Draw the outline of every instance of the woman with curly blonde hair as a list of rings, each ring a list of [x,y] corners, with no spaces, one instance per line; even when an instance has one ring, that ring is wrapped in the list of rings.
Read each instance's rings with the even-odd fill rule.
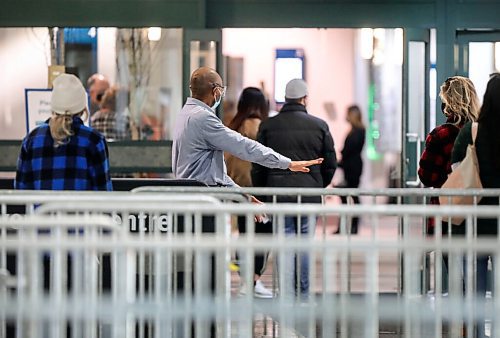
[[[433,129],[428,135],[426,139],[425,149],[420,159],[418,174],[421,181],[425,186],[429,187],[440,188],[444,183],[452,170],[451,165],[451,156],[454,143],[457,136],[461,128],[469,121],[476,121],[480,110],[480,103],[474,85],[470,79],[462,76],[454,76],[449,78],[441,85],[439,94],[442,101],[442,111],[446,118],[446,122]],[[427,226],[430,233],[434,233],[434,225],[432,219]],[[439,204],[438,198],[431,198],[431,204]],[[443,222],[443,233],[448,233],[447,224]]]
[[[456,139],[460,131],[465,124],[470,121],[475,122],[478,116],[480,108],[479,100],[474,86],[471,80],[465,77],[459,76],[454,76],[447,79],[440,87],[440,97],[442,101],[442,111],[446,118],[446,122],[433,129],[428,135],[426,139],[425,149],[420,159],[418,174],[421,181],[425,186],[429,187],[440,188],[444,183],[452,170],[451,163],[452,150]],[[434,230],[435,223],[433,218],[429,218],[427,222],[427,233],[434,234]],[[442,234],[446,234],[453,228],[448,226],[447,222],[442,222]],[[448,270],[448,259],[446,254],[443,254],[444,269]],[[433,197],[429,200],[431,204],[439,204],[438,197]],[[447,290],[447,285],[443,283],[443,290]]]
[[[442,101],[442,110],[447,119],[451,119],[451,123],[458,126],[462,126],[467,122],[477,120],[480,108],[480,105],[473,82],[468,78],[460,76],[455,76],[447,79],[440,88],[440,97]]]

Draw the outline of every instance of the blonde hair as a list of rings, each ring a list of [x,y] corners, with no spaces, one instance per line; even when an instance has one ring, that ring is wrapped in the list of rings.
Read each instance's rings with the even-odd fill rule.
[[[87,113],[87,109],[85,109],[79,113],[71,115],[67,115],[59,114],[53,112],[50,120],[49,121],[50,132],[52,137],[54,141],[54,147],[57,147],[61,145],[69,143],[69,137],[73,135],[74,133],[72,129],[72,122],[74,116],[80,116],[85,115],[85,120]]]
[[[451,123],[458,125],[471,121],[475,121],[477,120],[480,108],[480,104],[474,85],[470,79],[462,76],[454,76],[447,79],[440,88],[440,98],[445,105],[443,111],[444,114],[448,117],[452,117],[456,120]]]

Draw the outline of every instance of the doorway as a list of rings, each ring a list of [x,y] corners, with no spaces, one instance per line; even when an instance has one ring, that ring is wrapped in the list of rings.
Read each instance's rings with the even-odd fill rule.
[[[367,132],[364,154],[364,171],[361,186],[367,188],[383,188],[391,186],[390,176],[399,163],[402,149],[402,85],[403,29],[308,29],[296,28],[274,29],[265,28],[247,29],[222,29],[222,53],[225,60],[226,81],[228,85],[224,114],[224,120],[229,121],[234,114],[238,96],[242,89],[249,86],[261,88],[269,99],[271,108],[271,115],[279,111],[280,103],[275,99],[278,94],[277,83],[282,80],[283,75],[277,65],[285,52],[295,56],[288,64],[303,62],[303,77],[309,87],[308,112],[326,121],[334,138],[336,151],[340,152],[350,127],[345,118],[347,107],[355,103],[361,107]],[[339,183],[342,179],[342,173],[339,169],[333,183]]]

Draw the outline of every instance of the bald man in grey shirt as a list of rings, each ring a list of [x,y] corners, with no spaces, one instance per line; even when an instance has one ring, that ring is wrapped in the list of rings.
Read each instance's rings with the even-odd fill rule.
[[[190,86],[192,97],[188,98],[177,119],[172,151],[173,172],[175,177],[194,179],[211,186],[224,186],[237,187],[236,183],[227,175],[226,166],[224,160],[224,150],[244,160],[257,163],[263,166],[271,168],[289,169],[295,171],[308,172],[311,165],[321,164],[323,158],[307,161],[292,161],[288,158],[257,142],[245,137],[238,133],[224,126],[221,121],[215,114],[215,110],[225,94],[225,89],[220,76],[214,69],[203,67],[196,70],[191,77]]]

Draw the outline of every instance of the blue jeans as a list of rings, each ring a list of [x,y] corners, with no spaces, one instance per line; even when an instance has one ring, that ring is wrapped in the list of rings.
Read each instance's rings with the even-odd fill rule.
[[[299,295],[303,297],[309,295],[309,255],[306,253],[286,253],[284,260],[284,274],[285,295]],[[308,217],[300,217],[300,225],[298,217],[285,217],[285,223],[284,228],[285,236],[297,236],[300,230],[300,238],[306,238],[314,235],[316,222],[309,222]]]

